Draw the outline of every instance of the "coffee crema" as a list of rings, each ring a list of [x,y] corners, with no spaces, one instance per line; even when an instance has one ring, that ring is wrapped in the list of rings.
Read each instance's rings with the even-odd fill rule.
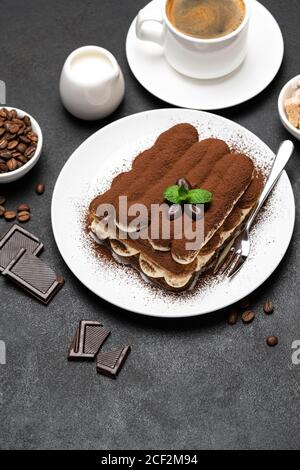
[[[245,17],[246,10],[244,0],[168,0],[166,9],[168,18],[174,27],[184,34],[201,39],[212,39],[225,36],[235,31],[241,24]]]

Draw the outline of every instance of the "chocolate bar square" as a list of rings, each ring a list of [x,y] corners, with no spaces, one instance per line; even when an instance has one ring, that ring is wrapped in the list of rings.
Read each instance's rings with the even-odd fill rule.
[[[15,223],[10,229],[3,237],[0,241],[0,273],[4,270],[20,251],[23,248],[34,255],[39,255],[43,249],[43,245],[38,238],[33,235],[16,224]]]
[[[2,274],[16,283],[26,291],[43,303],[48,304],[49,302],[62,286],[64,282],[63,278],[57,276],[53,270],[33,254],[22,248],[15,257],[4,270]]]
[[[131,350],[130,346],[127,346],[120,349],[113,350],[105,352],[100,351],[97,356],[97,365],[96,363],[97,372],[111,377],[115,379],[123,366],[127,357]]]
[[[68,360],[93,360],[102,345],[107,338],[110,334],[110,330],[102,326],[103,325],[96,321],[81,320],[78,327],[74,338],[69,349],[68,354]]]

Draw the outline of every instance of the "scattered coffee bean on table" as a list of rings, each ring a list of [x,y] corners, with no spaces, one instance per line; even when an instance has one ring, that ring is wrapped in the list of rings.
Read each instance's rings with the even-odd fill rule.
[[[0,217],[1,217],[5,214],[6,210],[5,207],[0,205]]]
[[[37,184],[35,189],[37,194],[40,195],[42,195],[44,193],[45,189],[45,185],[43,183],[39,183]]]
[[[4,205],[6,201],[6,197],[2,196],[0,196],[0,205]]]
[[[240,301],[239,304],[240,308],[244,309],[248,308],[251,304],[251,301],[249,297],[246,297]]]
[[[31,217],[29,212],[27,211],[22,211],[18,212],[17,218],[19,222],[24,223],[28,222],[29,221]]]
[[[269,299],[265,301],[263,308],[265,313],[268,314],[272,314],[274,310],[274,307],[272,301]]]
[[[237,322],[238,318],[238,314],[236,310],[232,310],[228,313],[227,320],[228,324],[231,325],[235,325]]]
[[[10,221],[15,219],[17,215],[15,211],[6,211],[4,214],[4,218],[8,221]]]
[[[242,315],[242,321],[245,323],[250,323],[254,320],[255,316],[255,313],[254,312],[249,310],[250,311],[245,311]]]
[[[14,171],[27,163],[33,156],[36,150],[38,141],[38,135],[32,131],[30,116],[19,117],[15,109],[10,111],[5,108],[0,108],[0,174]]]
[[[21,204],[20,206],[19,204],[18,210],[17,208],[18,212],[20,212],[25,211],[30,212],[31,210],[29,205],[27,204]]]
[[[271,347],[273,347],[277,345],[278,343],[278,337],[271,335],[273,336],[268,336],[266,342],[267,340],[267,345]]]

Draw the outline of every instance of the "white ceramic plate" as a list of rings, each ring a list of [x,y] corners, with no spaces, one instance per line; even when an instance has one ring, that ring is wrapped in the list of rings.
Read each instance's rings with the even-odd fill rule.
[[[72,155],[63,168],[55,186],[52,203],[52,223],[55,239],[62,256],[71,270],[84,285],[100,297],[122,308],[141,314],[163,317],[186,317],[215,311],[236,302],[253,291],[267,279],[279,264],[287,249],[293,232],[295,216],[295,206],[292,188],[286,173],[283,174],[269,200],[260,220],[253,229],[251,255],[240,272],[232,280],[222,277],[217,278],[211,283],[198,288],[191,293],[169,294],[142,281],[140,275],[131,268],[119,265],[114,262],[96,256],[88,237],[85,233],[83,221],[89,204],[93,197],[108,188],[113,177],[121,171],[130,168],[132,159],[142,150],[150,146],[160,133],[177,123],[188,122],[196,126],[202,139],[213,136],[225,139],[231,146],[249,154],[260,168],[268,169],[274,157],[272,151],[256,136],[233,122],[218,116],[200,111],[181,109],[161,109],[132,115],[115,122],[98,131],[83,143]]]
[[[238,69],[228,76],[212,80],[202,80],[192,79],[178,73],[166,62],[161,47],[153,43],[137,40],[135,32],[135,19],[128,32],[126,46],[126,52],[129,65],[136,78],[144,88],[157,97],[173,105],[187,108],[209,110],[227,108],[244,102],[256,96],[268,86],[277,74],[283,59],[284,45],[281,31],[276,21],[269,11],[257,1],[253,0],[249,32],[249,44],[248,54],[245,61]],[[158,0],[153,0],[146,8],[152,8]]]

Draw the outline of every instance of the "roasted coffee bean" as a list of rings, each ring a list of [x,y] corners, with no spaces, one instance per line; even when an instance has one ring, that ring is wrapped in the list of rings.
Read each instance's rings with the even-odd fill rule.
[[[6,149],[7,150],[1,150],[0,153],[0,157],[3,159],[7,160],[11,158],[12,156],[10,151]]]
[[[11,159],[7,161],[7,166],[9,171],[13,171],[17,169],[18,165],[17,164],[17,160],[13,158],[11,158]]]
[[[16,148],[18,144],[18,141],[17,140],[13,140],[9,142],[7,146],[8,151],[9,150],[12,150]]]
[[[0,140],[0,149],[5,149],[7,147],[8,141],[4,138]]]
[[[10,110],[9,112],[8,110],[7,118],[10,122],[13,118],[14,116],[15,118],[15,110]]]
[[[18,212],[24,212],[22,211],[30,212],[30,206],[27,204],[21,204],[20,206],[19,204],[18,210],[17,208]]]
[[[0,217],[2,217],[6,211],[5,207],[1,205],[0,206]]]
[[[189,182],[184,178],[180,178],[176,183],[177,185],[182,187],[187,191],[191,189],[191,186]]]
[[[249,311],[245,311],[242,315],[242,321],[245,323],[250,323],[254,320],[255,316],[255,313],[253,311],[247,310]]]
[[[5,203],[6,201],[6,197],[1,195],[0,196],[0,205],[6,204]]]
[[[36,150],[36,147],[32,145],[26,149],[24,153],[24,155],[28,158],[32,157],[34,154]]]
[[[3,137],[4,138],[9,142],[10,141],[15,139],[17,135],[16,134],[12,134],[8,132],[6,132]]]
[[[23,121],[20,119],[15,117],[15,118],[12,119],[12,122],[18,124],[19,126],[23,126],[25,125]]]
[[[5,119],[6,119],[7,115],[7,112],[5,108],[2,108],[0,111],[0,116]]]
[[[27,163],[28,160],[27,159],[24,155],[20,155],[16,157],[20,162],[24,164]]]
[[[27,211],[22,211],[18,213],[17,218],[19,222],[24,223],[29,221],[31,216],[30,217],[30,213]]]
[[[17,117],[17,111],[14,109],[13,108],[10,112],[10,114],[13,120],[14,119]]]
[[[15,129],[15,124],[14,124],[7,120],[6,122],[5,120],[4,126],[7,132],[11,133],[11,134],[15,133],[17,131],[13,132],[12,128],[13,129]]]
[[[251,304],[251,302],[250,297],[246,297],[242,299],[239,303],[240,308],[245,309],[249,308]]]
[[[45,189],[45,185],[42,183],[38,183],[35,188],[36,192],[38,195],[42,195],[44,193]]]
[[[234,325],[237,323],[238,319],[238,314],[236,310],[234,309],[233,309],[228,313],[227,320],[228,324],[233,326]]]
[[[5,129],[4,128],[0,128],[0,137],[2,137],[5,132]]]
[[[268,345],[268,346],[273,347],[277,345],[278,343],[278,337],[271,335],[273,336],[268,336],[266,340],[266,341]]]
[[[18,160],[16,160],[17,169],[22,167],[23,166],[22,162],[21,162]]]
[[[21,126],[17,133],[18,136],[21,136],[24,132],[25,128],[24,124],[23,126]]]
[[[200,220],[203,216],[203,212],[202,208],[196,205],[190,204],[186,204],[184,205],[185,211],[193,220]]]
[[[22,156],[22,153],[21,153],[17,151],[13,151],[11,155],[13,158],[19,158],[17,157]]]
[[[4,173],[8,172],[8,169],[6,164],[4,163],[0,163],[0,173]]]
[[[30,142],[36,143],[38,141],[38,137],[36,133],[32,132],[29,132],[27,135],[27,137],[32,141]]]
[[[23,121],[26,126],[31,126],[31,120],[29,116],[25,115],[23,118]]]
[[[7,129],[10,133],[15,134],[19,131],[20,127],[18,124],[14,123],[10,123],[9,128],[10,129]]]
[[[29,140],[26,136],[22,135],[20,135],[19,138],[19,140],[23,143],[27,145],[31,144],[30,138]]]
[[[27,149],[27,145],[24,143],[22,142],[17,145],[17,150],[23,154],[24,154],[25,150]]]
[[[4,218],[8,221],[14,220],[15,219],[17,214],[16,213],[15,211],[6,211],[4,214]]]
[[[274,310],[274,307],[272,301],[269,299],[265,301],[263,308],[265,313],[268,314],[272,314]]]
[[[168,212],[168,216],[171,221],[176,219],[182,215],[182,209],[180,204],[173,204],[169,207]]]
[[[11,158],[11,152],[7,150],[1,150],[0,153],[0,158],[3,160],[7,160]]]

